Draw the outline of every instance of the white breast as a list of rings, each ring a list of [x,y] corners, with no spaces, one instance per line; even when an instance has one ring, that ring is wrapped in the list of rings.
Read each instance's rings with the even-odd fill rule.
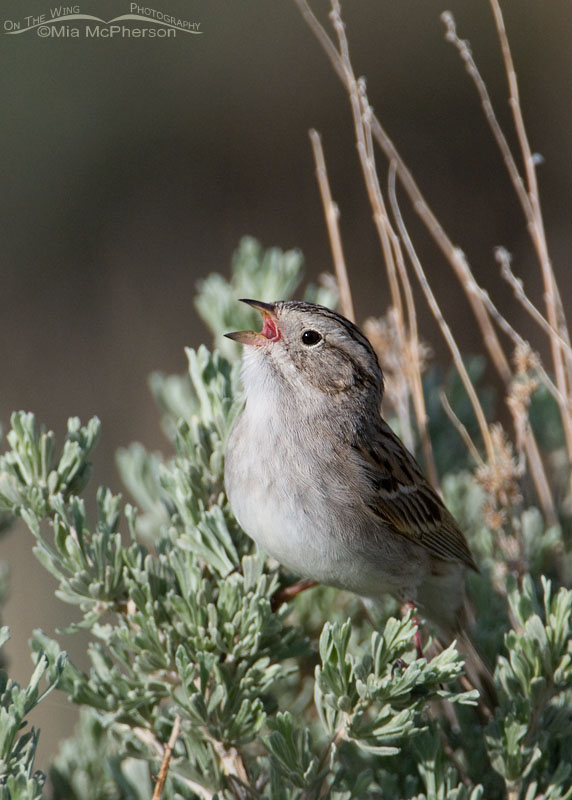
[[[301,574],[314,577],[315,561],[320,558],[324,540],[323,514],[315,491],[308,480],[308,470],[295,451],[296,444],[285,430],[283,422],[258,405],[249,401],[246,408],[233,429],[227,449],[225,479],[227,494],[234,513],[242,528],[269,554],[289,568]]]

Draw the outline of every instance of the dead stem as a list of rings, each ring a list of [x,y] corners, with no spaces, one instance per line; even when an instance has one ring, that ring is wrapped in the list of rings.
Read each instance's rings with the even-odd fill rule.
[[[363,128],[365,146],[364,161],[364,175],[374,219],[380,241],[383,249],[393,305],[396,310],[400,334],[405,342],[405,325],[403,304],[397,276],[396,262],[398,258],[402,259],[401,246],[398,238],[393,230],[385,204],[378,177],[370,123],[372,110],[368,101],[364,79],[358,79],[357,86],[359,94],[360,122]],[[389,259],[386,254],[386,249],[390,253]]]
[[[463,440],[468,450],[477,466],[483,465],[484,463],[479,453],[466,428],[455,413],[452,408],[444,391],[440,390],[439,394],[440,400],[444,410],[455,428]]]
[[[478,286],[474,290],[478,292],[484,305],[501,330],[510,338],[516,347],[529,346],[528,342],[524,339],[506,319],[496,307],[487,292]],[[563,398],[558,388],[550,378],[546,372],[539,358],[536,362],[535,368],[542,383],[559,404],[566,403],[566,399]],[[511,373],[507,388],[509,388],[512,381],[512,371]]]
[[[132,733],[149,748],[155,751],[158,758],[164,758],[165,752],[161,744],[155,736],[150,730],[140,727],[130,728],[129,726],[120,724],[119,727]],[[182,776],[178,774],[178,779],[183,783],[202,800],[212,800],[214,794],[203,786],[196,782]]]
[[[537,442],[530,426],[526,427],[525,434],[524,447],[527,458],[528,470],[533,480],[541,507],[548,524],[552,525],[558,522],[558,516],[555,505],[553,493],[550,486]]]
[[[572,392],[572,359],[570,352],[566,350],[567,373],[565,367],[563,341],[569,345],[570,341],[563,308],[548,251],[537,182],[535,160],[529,144],[521,108],[517,79],[502,13],[498,0],[490,0],[499,39],[509,87],[509,99],[526,175],[526,186],[496,117],[485,85],[473,59],[467,44],[457,37],[452,15],[448,13],[442,16],[448,30],[447,37],[457,48],[479,93],[488,123],[500,149],[518,199],[523,209],[527,225],[541,268],[545,292],[549,335],[556,382],[561,399],[559,404],[568,452],[572,455],[572,418],[568,411]]]
[[[169,740],[165,748],[162,762],[153,794],[152,800],[161,800],[168,773],[173,751],[180,732],[180,716],[176,714],[173,726]]]
[[[556,522],[558,517],[556,512],[553,495],[535,436],[530,425],[526,425],[523,444],[528,463],[528,469],[536,490],[540,504],[548,522],[552,524]],[[475,283],[472,291],[478,292],[491,317],[513,342],[517,348],[529,345],[526,341],[510,324],[495,306],[487,292]],[[559,401],[560,393],[542,366],[540,359],[536,359],[535,370],[539,379],[551,394]],[[519,430],[520,420],[515,415],[515,410],[509,406],[513,419],[515,431]],[[511,377],[507,384],[507,389],[509,393],[513,380],[511,372]]]
[[[410,383],[410,389],[418,425],[421,444],[427,475],[429,480],[435,489],[439,490],[439,478],[434,458],[433,450],[428,428],[428,419],[423,389],[420,350],[421,346],[419,336],[415,303],[411,284],[401,249],[397,242],[394,246],[398,271],[406,303],[409,335],[408,342],[409,357],[406,362],[407,376]],[[395,183],[395,174],[394,165],[390,164],[388,192],[392,191],[390,186]],[[392,235],[397,241],[397,235],[392,231]]]
[[[490,0],[499,39],[509,87],[510,104],[527,177],[527,187],[520,173],[509,145],[496,116],[489,93],[473,58],[468,43],[458,37],[453,16],[450,12],[444,12],[441,17],[447,29],[446,37],[457,49],[477,90],[487,121],[499,148],[517,196],[523,210],[529,231],[539,259],[545,280],[548,311],[558,305],[563,319],[562,306],[548,253],[540,205],[534,157],[531,152],[521,110],[518,85],[501,9],[498,0]],[[551,328],[550,335],[558,330],[551,320]]]
[[[488,314],[469,287],[476,283],[464,253],[452,242],[429,207],[419,188],[391,140],[376,117],[372,116],[371,122],[372,134],[390,162],[394,162],[396,173],[417,214],[434,240],[449,262],[468,298],[482,335],[485,345],[498,372],[505,381],[510,378],[510,367]]]
[[[363,81],[356,79],[349,54],[349,48],[338,0],[331,0],[331,8],[330,17],[338,39],[340,57],[342,63],[352,111],[358,153],[375,225],[383,254],[396,321],[397,347],[402,363],[406,362],[407,339],[401,294],[398,281],[393,242],[398,242],[392,231],[379,183],[369,121],[371,113]],[[409,387],[402,370],[399,374],[399,401],[396,408],[400,423],[402,437],[410,450],[414,445],[413,427],[411,423],[409,400]]]
[[[555,337],[558,341],[559,345],[569,358],[572,357],[572,348],[569,343],[560,336],[559,332],[555,330],[527,296],[524,290],[522,279],[518,278],[512,271],[511,265],[512,257],[510,253],[503,247],[497,247],[495,250],[495,257],[501,268],[501,276],[511,287],[517,300],[528,313],[549,337]]]
[[[521,108],[518,83],[502,13],[498,0],[490,0],[491,8],[494,16],[509,87],[509,99],[527,178],[528,198],[531,209],[531,217],[528,219],[531,235],[536,246],[545,282],[546,300],[549,320],[554,330],[560,330],[562,335],[569,339],[560,297],[548,251],[540,203],[540,198],[536,175],[536,163],[529,144]]]
[[[339,216],[339,208],[332,198],[320,135],[317,131],[312,129],[309,133],[313,151],[316,168],[316,173],[323,205],[340,297],[342,313],[353,322],[356,321],[352,297],[338,224]]]
[[[398,325],[402,327],[401,334],[404,339],[402,304],[396,273],[395,265],[388,230],[389,222],[378,182],[373,150],[368,145],[362,112],[362,98],[349,56],[349,49],[344,25],[341,18],[340,7],[338,0],[331,0],[332,9],[330,17],[338,38],[340,53],[340,58],[345,77],[345,83],[349,94],[356,136],[356,145],[378,235],[382,248],[388,275],[392,300],[392,305],[398,310]]]
[[[404,244],[413,268],[431,311],[436,320],[450,350],[457,370],[469,397],[483,440],[489,463],[494,464],[496,460],[496,455],[487,421],[481,404],[463,361],[460,351],[449,326],[442,313],[436,298],[428,282],[421,264],[405,226],[397,200],[395,190],[395,184],[390,188],[390,199],[393,212],[401,238]]]
[[[441,18],[446,28],[445,38],[456,48],[475,87],[481,101],[485,117],[500,150],[506,167],[527,220],[532,220],[532,209],[526,192],[525,187],[507,140],[498,121],[488,90],[475,62],[468,42],[459,38],[454,18],[450,11],[441,13]]]

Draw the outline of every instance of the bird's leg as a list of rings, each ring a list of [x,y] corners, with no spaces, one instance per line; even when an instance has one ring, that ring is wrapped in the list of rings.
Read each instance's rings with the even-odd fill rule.
[[[280,589],[273,595],[271,600],[272,610],[275,611],[285,602],[287,602],[302,592],[318,584],[318,582],[312,579],[306,579],[295,584]]]
[[[416,612],[416,608],[415,604],[410,601],[408,601],[403,604],[402,609],[402,613],[406,613],[409,611],[413,611],[412,620],[416,626],[414,637],[414,642],[416,647],[417,653],[417,658],[423,658],[423,651],[419,626],[418,620]]]

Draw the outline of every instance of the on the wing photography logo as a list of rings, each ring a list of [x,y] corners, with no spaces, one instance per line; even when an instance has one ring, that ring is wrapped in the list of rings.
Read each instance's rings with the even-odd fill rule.
[[[107,20],[82,11],[79,5],[51,7],[46,13],[23,16],[19,19],[7,19],[3,21],[3,33],[10,35],[34,35],[40,38],[67,39],[122,39],[138,39],[175,38],[180,34],[202,35],[200,22],[184,19],[169,13],[131,1],[128,5],[128,12]]]

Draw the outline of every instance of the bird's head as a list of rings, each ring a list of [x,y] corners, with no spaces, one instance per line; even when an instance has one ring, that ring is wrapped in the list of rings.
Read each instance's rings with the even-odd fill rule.
[[[228,333],[227,337],[245,345],[244,360],[244,383],[248,395],[251,385],[272,382],[284,392],[294,392],[308,403],[313,396],[318,401],[323,395],[343,403],[346,398],[349,402],[374,403],[379,408],[383,390],[383,376],[376,356],[371,344],[355,325],[340,315],[322,306],[296,301],[280,301],[269,303],[247,299],[242,301],[258,310],[262,316],[262,328],[259,332],[247,331]]]

